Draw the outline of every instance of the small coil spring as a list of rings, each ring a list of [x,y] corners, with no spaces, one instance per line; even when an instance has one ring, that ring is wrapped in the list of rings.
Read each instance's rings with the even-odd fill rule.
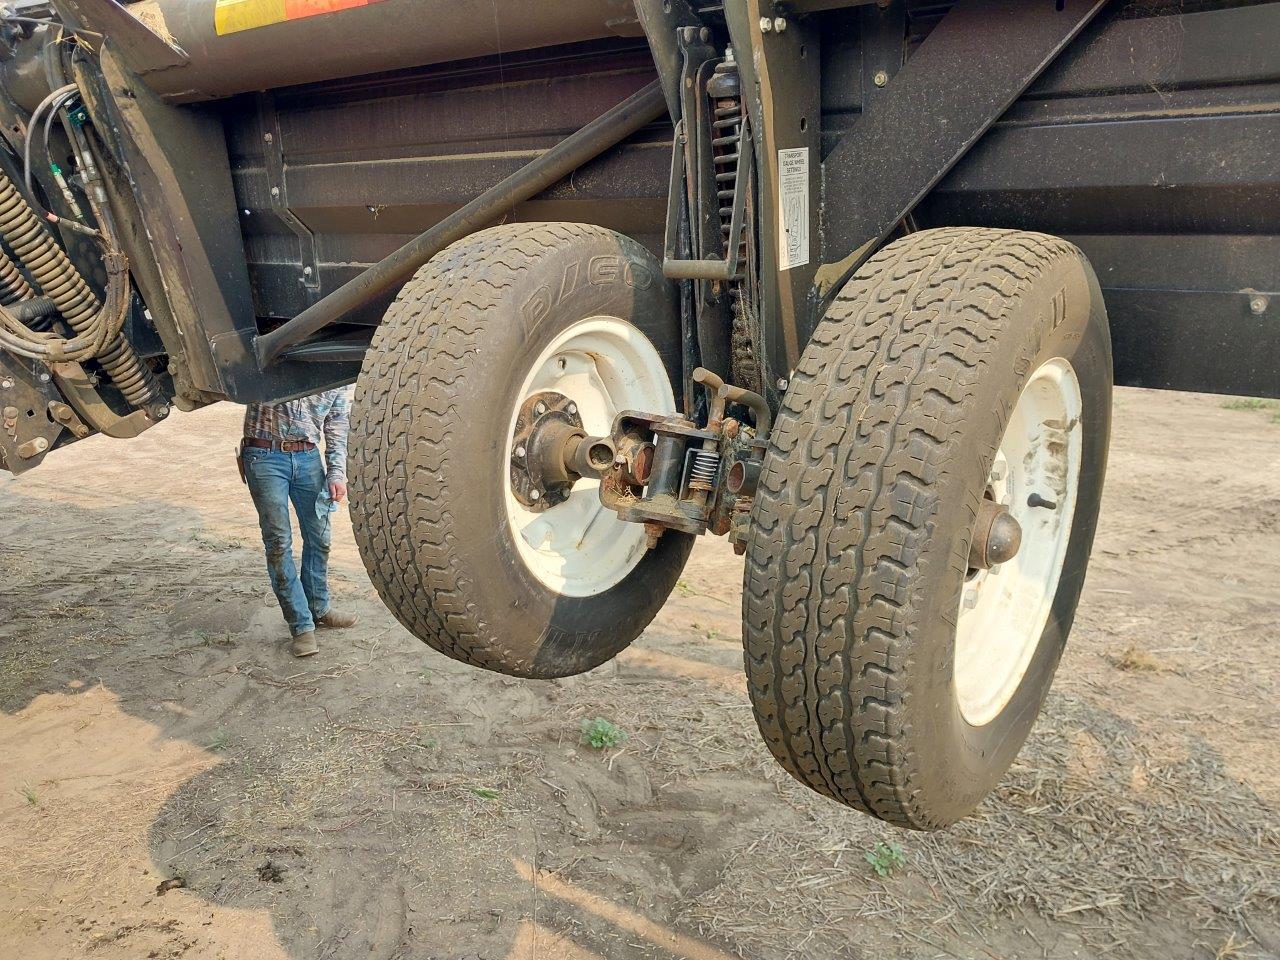
[[[698,449],[693,451],[688,484],[690,490],[708,492],[713,491],[719,470],[720,457],[716,452]]]

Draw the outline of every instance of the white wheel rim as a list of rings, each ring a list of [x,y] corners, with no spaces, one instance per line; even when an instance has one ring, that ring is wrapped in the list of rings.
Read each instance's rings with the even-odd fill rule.
[[[518,393],[510,417],[502,465],[507,517],[512,536],[525,567],[553,592],[570,597],[592,597],[618,584],[637,566],[647,550],[643,525],[624,522],[600,503],[597,480],[578,480],[567,500],[539,513],[526,508],[513,494],[508,466],[512,456],[512,438],[521,405],[536,392],[555,391],[573,400],[587,435],[610,435],[616,413],[628,409],[665,414],[676,412],[674,397],[662,359],[645,335],[626,320],[610,317],[594,317],[577,322],[560,333],[536,358]]]
[[[1082,447],[1081,398],[1078,379],[1068,361],[1057,357],[1040,366],[1029,379],[1011,415],[987,487],[1022,526],[1022,544],[1012,561],[970,575],[962,590],[956,630],[954,677],[960,711],[969,724],[982,727],[1000,714],[1018,689],[1040,642],[1060,580],[1076,506]],[[1030,505],[1033,494],[1051,502],[1055,507]]]

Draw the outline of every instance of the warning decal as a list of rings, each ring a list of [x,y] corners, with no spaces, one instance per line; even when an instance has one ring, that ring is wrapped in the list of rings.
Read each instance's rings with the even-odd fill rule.
[[[810,232],[809,147],[778,150],[779,214],[782,235],[779,252],[779,269],[783,271],[808,264],[810,256]]]
[[[215,0],[215,29],[218,36],[289,21],[370,5],[382,0]]]

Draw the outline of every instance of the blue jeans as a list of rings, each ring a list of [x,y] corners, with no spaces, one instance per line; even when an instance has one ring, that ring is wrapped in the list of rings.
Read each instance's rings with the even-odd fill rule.
[[[328,612],[330,604],[327,570],[331,541],[331,522],[327,511],[317,512],[317,501],[327,490],[325,466],[318,449],[305,452],[291,453],[246,447],[243,454],[247,483],[258,513],[271,584],[293,636],[314,630],[316,620]],[[294,560],[289,505],[291,500],[298,518],[303,542],[301,575]]]

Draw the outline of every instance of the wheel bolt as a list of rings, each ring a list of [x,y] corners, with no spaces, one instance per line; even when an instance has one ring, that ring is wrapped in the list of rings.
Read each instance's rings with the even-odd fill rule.
[[[526,455],[526,448],[522,445],[520,445],[515,448],[514,453],[516,457],[520,458],[524,458]]]
[[[530,493],[530,499],[535,502],[541,499],[541,491],[534,489]]]
[[[535,406],[535,413],[540,416],[546,413],[547,408],[545,402],[538,402]]]
[[[570,403],[567,408],[567,412],[571,415],[576,415],[578,411],[577,405],[573,403]]]

